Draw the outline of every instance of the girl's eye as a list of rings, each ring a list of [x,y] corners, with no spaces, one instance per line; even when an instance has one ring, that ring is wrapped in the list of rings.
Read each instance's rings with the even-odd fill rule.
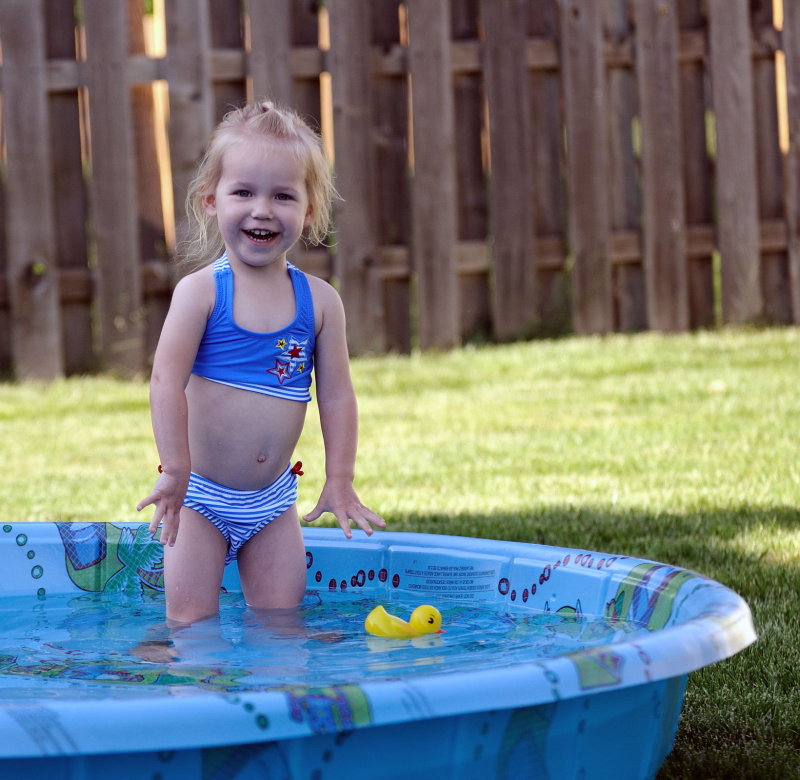
[[[285,193],[279,193],[276,195],[276,199],[282,201],[287,201],[292,200],[292,198],[289,194]]]
[[[249,197],[250,193],[250,191],[243,189],[242,189],[234,191],[234,195],[240,197]]]

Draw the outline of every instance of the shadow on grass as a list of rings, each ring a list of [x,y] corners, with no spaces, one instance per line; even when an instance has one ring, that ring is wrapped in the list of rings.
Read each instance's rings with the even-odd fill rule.
[[[741,506],[718,510],[667,513],[599,506],[540,507],[527,513],[410,515],[389,518],[389,529],[499,539],[569,547],[646,558],[691,569],[719,581],[739,593],[750,604],[760,641],[732,658],[690,675],[680,727],[673,750],[659,774],[659,780],[710,778],[777,778],[800,777],[800,694],[796,682],[798,676],[797,649],[800,645],[797,604],[800,595],[800,510],[790,506],[763,507]]]

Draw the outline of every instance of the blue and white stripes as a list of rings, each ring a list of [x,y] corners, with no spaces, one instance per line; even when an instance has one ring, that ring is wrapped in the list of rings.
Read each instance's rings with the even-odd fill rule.
[[[272,483],[264,488],[253,491],[236,490],[219,484],[197,474],[191,473],[184,505],[209,519],[228,541],[229,547],[225,560],[226,564],[236,559],[239,548],[269,523],[293,505],[298,497],[297,477],[290,466]]]

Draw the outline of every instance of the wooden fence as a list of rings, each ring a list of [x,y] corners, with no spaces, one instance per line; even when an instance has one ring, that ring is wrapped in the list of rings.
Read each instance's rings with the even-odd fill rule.
[[[0,0],[4,183],[0,205],[0,372],[41,379],[102,368],[129,373],[147,369],[175,277],[169,262],[188,180],[210,131],[227,107],[253,96],[269,95],[294,105],[321,125],[334,154],[340,204],[334,248],[303,251],[294,259],[308,271],[336,281],[348,310],[349,341],[354,352],[446,348],[472,338],[509,339],[567,332],[596,333],[650,329],[678,331],[730,322],[800,323],[800,3],[773,0],[352,0],[150,0],[13,0]],[[165,49],[153,49],[163,22]]]

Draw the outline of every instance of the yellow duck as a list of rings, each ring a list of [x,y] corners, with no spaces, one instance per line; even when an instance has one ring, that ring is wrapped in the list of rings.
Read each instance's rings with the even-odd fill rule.
[[[370,612],[365,620],[365,630],[372,635],[389,638],[402,639],[410,639],[432,633],[443,633],[441,626],[442,619],[439,610],[429,605],[421,605],[413,611],[408,622],[390,614],[383,607],[379,605]]]

